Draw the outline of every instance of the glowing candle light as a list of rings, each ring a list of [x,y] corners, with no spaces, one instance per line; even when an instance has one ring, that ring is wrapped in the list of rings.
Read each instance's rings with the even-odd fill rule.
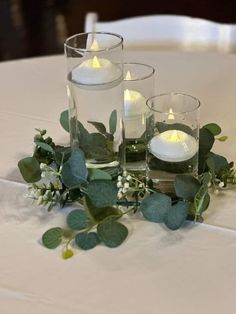
[[[124,94],[124,107],[125,117],[127,118],[136,117],[145,114],[147,111],[146,100],[144,96],[139,92],[134,90],[125,89]],[[130,71],[127,71],[125,79],[126,80],[128,81],[132,79]]]
[[[197,153],[198,149],[198,145],[196,139],[187,133],[180,130],[167,130],[153,137],[149,143],[149,151],[156,157],[161,160],[171,162],[178,162],[185,161],[193,157]],[[172,109],[170,108],[168,116],[168,120],[174,120],[175,118]]]
[[[118,80],[122,75],[120,67],[114,64],[110,60],[103,58],[99,58],[96,56],[92,57],[94,58],[90,58],[84,61],[78,66],[72,70],[72,80],[78,84],[87,85],[97,85],[109,83]],[[96,39],[94,39],[90,48],[90,51],[99,51],[99,47]]]
[[[168,120],[174,120],[175,119],[172,108],[170,108],[169,111],[168,116]]]

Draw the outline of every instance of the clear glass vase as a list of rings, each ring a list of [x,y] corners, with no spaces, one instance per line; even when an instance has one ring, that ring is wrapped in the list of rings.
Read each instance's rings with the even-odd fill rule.
[[[199,125],[200,101],[196,98],[192,96],[180,93],[169,93],[155,96],[148,99],[147,103],[149,110],[146,120],[147,157],[147,176],[157,184],[170,183],[174,181],[176,174],[191,174],[196,176],[198,172],[199,133]]]
[[[119,168],[121,152],[123,145],[123,122],[122,118],[123,114],[123,38],[117,34],[98,32],[96,33],[85,33],[77,34],[67,39],[65,43],[65,53],[67,61],[67,89],[69,108],[70,134],[72,148],[79,147],[84,151],[88,168],[103,168],[112,171]]]
[[[125,168],[130,172],[145,174],[146,164],[146,152],[145,129],[146,129],[145,122],[145,117],[149,109],[146,103],[147,99],[154,95],[154,81],[155,69],[150,65],[138,63],[124,63],[124,125],[125,163]]]

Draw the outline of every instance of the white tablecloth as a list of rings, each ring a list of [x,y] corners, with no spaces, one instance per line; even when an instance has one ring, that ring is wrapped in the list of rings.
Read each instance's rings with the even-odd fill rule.
[[[132,314],[147,313],[174,314],[221,313],[234,314],[236,305],[236,218],[235,189],[226,190],[218,195],[213,195],[210,208],[205,215],[206,224],[196,225],[191,224],[173,233],[160,225],[139,220],[125,220],[130,230],[130,235],[123,245],[116,249],[111,249],[101,246],[87,252],[80,251],[72,259],[65,261],[60,258],[60,250],[50,251],[41,246],[39,240],[44,231],[63,222],[64,215],[51,215],[33,206],[23,197],[26,186],[21,184],[0,180],[0,242],[2,251],[0,261],[0,306],[2,314],[25,313],[35,314],[40,313],[50,314],[95,313]],[[16,166],[19,159],[32,153],[32,138],[35,133],[34,128],[46,128],[50,136],[60,143],[68,142],[68,136],[60,126],[58,121],[60,112],[66,108],[65,75],[65,61],[63,56],[50,57],[8,62],[0,64],[0,130],[1,134],[0,177],[12,181],[22,181]],[[236,55],[142,51],[126,53],[126,60],[152,64],[157,70],[156,93],[174,91],[187,93],[195,96],[202,101],[201,116],[201,123],[216,122],[222,126],[223,132],[230,139],[224,143],[216,143],[214,151],[225,155],[230,160],[236,160],[235,87]]]
[[[1,246],[0,271],[0,301],[1,313],[6,314],[42,314],[141,314],[145,313],[156,314],[214,314],[234,314],[236,305],[236,232],[231,230],[202,224],[190,224],[177,231],[173,232],[158,224],[152,223],[138,219],[129,219],[124,220],[130,232],[128,239],[119,248],[111,249],[101,245],[90,251],[78,251],[72,259],[64,261],[61,257],[61,250],[49,250],[41,246],[40,239],[43,232],[52,226],[62,226],[64,214],[58,212],[49,214],[34,206],[24,198],[25,186],[17,183],[13,184],[0,181],[0,188],[3,193],[0,203],[0,240]]]

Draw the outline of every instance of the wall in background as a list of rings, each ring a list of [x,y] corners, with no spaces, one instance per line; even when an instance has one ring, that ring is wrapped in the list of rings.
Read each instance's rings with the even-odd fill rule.
[[[140,15],[155,14],[173,14],[204,18],[210,20],[219,22],[236,24],[236,0],[221,1],[205,0],[181,0],[155,1],[131,1],[77,0],[0,0],[0,60],[5,60],[60,53],[63,53],[63,43],[66,37],[78,32],[82,32],[84,28],[84,18],[87,12],[94,11],[98,13],[100,21],[105,21]]]

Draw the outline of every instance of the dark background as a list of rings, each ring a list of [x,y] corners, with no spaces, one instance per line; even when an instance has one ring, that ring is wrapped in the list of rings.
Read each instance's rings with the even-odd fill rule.
[[[236,24],[236,0],[215,1],[211,0],[167,0],[127,1],[79,0],[0,0],[0,61],[5,60],[52,54],[63,53],[63,43],[66,37],[84,30],[84,19],[87,12],[94,11],[98,13],[100,21],[114,20],[127,17],[151,14],[171,14],[184,15],[202,18],[218,22]]]

